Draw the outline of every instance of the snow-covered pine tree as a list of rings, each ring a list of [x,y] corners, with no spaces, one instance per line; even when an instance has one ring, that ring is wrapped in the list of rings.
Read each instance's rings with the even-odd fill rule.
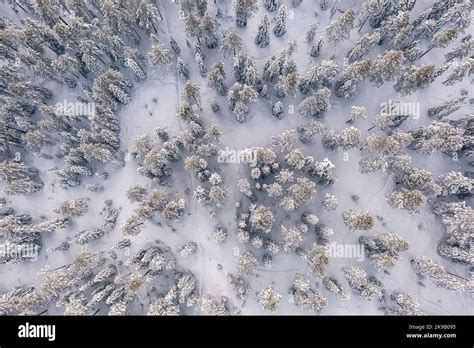
[[[369,72],[369,80],[374,82],[377,86],[381,86],[384,82],[392,80],[396,77],[401,74],[403,66],[405,59],[404,54],[400,51],[390,50],[376,60],[373,63]]]
[[[474,60],[473,58],[469,58],[463,62],[459,63],[450,64],[450,67],[452,67],[452,72],[443,83],[444,85],[449,86],[459,82],[468,77],[474,72]]]
[[[420,89],[425,88],[436,78],[437,74],[437,70],[435,65],[431,64],[417,68],[413,66],[401,75],[394,86],[395,90],[403,95],[407,95],[411,94]]]
[[[324,87],[325,88],[320,89],[313,94],[309,96],[300,103],[298,107],[298,111],[305,116],[318,117],[322,117],[322,114],[326,112],[331,109],[330,98],[331,92],[328,88]]]
[[[349,38],[350,34],[350,31],[354,28],[355,24],[355,17],[356,19],[355,12],[351,9],[349,9],[335,19],[330,24],[326,29],[326,36],[329,42],[334,43],[344,40]]]
[[[319,26],[319,22],[316,20],[314,20],[310,25],[308,30],[306,34],[306,40],[309,44],[310,43],[313,41],[316,34],[316,32]]]
[[[148,60],[149,64],[156,66],[162,66],[168,69],[171,65],[171,58],[168,50],[159,41],[157,37],[151,33],[150,38],[152,45],[148,54]]]
[[[135,14],[138,27],[150,33],[152,29],[157,34],[157,28],[158,24],[161,19],[161,15],[157,7],[153,4],[147,3],[144,1],[140,1],[137,9]]]
[[[369,230],[373,227],[374,223],[374,219],[372,215],[367,211],[348,210],[343,213],[343,219],[346,226],[353,230]]]
[[[233,56],[237,54],[244,46],[244,44],[242,38],[232,29],[227,29],[223,32],[223,36],[220,43],[220,47],[219,49],[223,52],[224,56]]]
[[[283,296],[276,291],[270,286],[259,291],[258,294],[258,300],[263,309],[267,310],[268,311],[273,312],[278,309],[279,303],[282,297]]]
[[[208,86],[209,86],[216,89],[217,93],[220,95],[225,95],[227,91],[227,89],[225,85],[226,74],[224,66],[224,62],[218,61],[212,67],[208,74]]]
[[[189,78],[189,70],[187,66],[181,57],[178,57],[177,60],[176,67],[178,74],[184,78],[186,80],[190,79]]]

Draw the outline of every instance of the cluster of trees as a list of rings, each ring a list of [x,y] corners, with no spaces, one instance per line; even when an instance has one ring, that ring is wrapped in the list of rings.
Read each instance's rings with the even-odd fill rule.
[[[409,244],[399,235],[395,233],[382,233],[375,236],[361,236],[358,241],[364,246],[364,250],[367,254],[368,258],[375,266],[379,270],[383,271],[392,269],[400,258],[399,253],[408,250]]]
[[[130,200],[139,202],[141,204],[134,212],[124,223],[121,227],[122,230],[125,235],[135,235],[141,232],[144,225],[147,220],[152,220],[157,212],[159,213],[161,218],[166,222],[171,222],[176,221],[183,217],[186,204],[184,198],[177,196],[172,197],[166,189],[159,188],[148,191],[142,187],[136,185],[128,189],[127,194]]]

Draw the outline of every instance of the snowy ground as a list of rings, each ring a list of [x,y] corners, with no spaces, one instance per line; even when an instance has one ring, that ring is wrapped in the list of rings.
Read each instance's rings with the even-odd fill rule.
[[[328,158],[335,166],[336,183],[330,186],[318,186],[316,197],[306,210],[314,210],[322,222],[332,227],[335,233],[330,240],[340,244],[357,244],[361,232],[348,230],[342,219],[342,212],[349,209],[367,210],[378,217],[369,235],[385,232],[396,232],[409,242],[410,248],[401,254],[402,258],[389,273],[378,272],[368,260],[359,261],[349,258],[331,258],[327,273],[339,279],[347,290],[351,291],[340,272],[342,266],[352,264],[360,266],[383,282],[388,294],[399,288],[415,297],[426,314],[473,315],[473,300],[468,291],[459,293],[436,287],[429,279],[421,284],[409,262],[414,255],[424,255],[440,263],[450,272],[468,277],[468,267],[450,262],[437,254],[436,247],[445,234],[444,227],[427,202],[418,214],[391,208],[385,198],[395,187],[394,179],[385,173],[360,174],[358,163],[362,155],[357,148],[348,151],[324,149],[321,143],[321,136],[316,135],[311,143],[296,145],[318,160]],[[90,193],[82,187],[64,189],[55,183],[55,174],[50,171],[55,162],[31,156],[27,159],[39,170],[45,187],[30,197],[5,196],[9,205],[20,212],[27,211],[33,216],[57,216],[52,211],[63,200],[73,197],[88,197],[90,209],[86,215],[75,219],[71,226],[43,237],[43,250],[37,262],[0,265],[0,290],[39,284],[36,274],[45,265],[55,268],[71,262],[81,247],[75,246],[64,252],[48,254],[45,250],[82,230],[100,226],[104,200],[113,199],[113,206],[122,208],[116,228],[87,247],[95,251],[107,250],[117,241],[123,238],[120,227],[138,205],[127,200],[125,190],[136,183],[151,188],[155,184],[138,174],[136,161],[126,155],[133,151],[136,136],[146,134],[155,137],[155,127],[165,128],[171,135],[182,131],[184,126],[175,116],[184,82],[177,76],[174,66],[169,73],[147,67],[147,80],[134,84],[131,94],[131,102],[120,110],[121,147],[126,159],[123,169],[107,165],[108,179],[90,178],[83,183],[100,182],[106,189],[101,193]],[[247,165],[222,163],[219,169],[228,190],[228,199],[213,221],[208,212],[185,191],[186,187],[192,191],[197,185],[196,179],[184,170],[174,172],[172,191],[183,194],[188,203],[184,219],[170,225],[147,222],[141,233],[132,237],[131,253],[157,240],[169,246],[173,251],[191,240],[198,244],[197,253],[179,260],[181,266],[190,270],[196,275],[201,291],[217,296],[226,296],[244,314],[266,314],[257,301],[256,291],[271,285],[284,296],[275,314],[308,314],[293,304],[287,293],[296,273],[308,273],[307,263],[294,254],[281,254],[274,258],[273,268],[267,270],[259,263],[257,276],[247,277],[252,288],[245,302],[238,300],[227,282],[227,273],[236,274],[236,253],[244,253],[248,247],[238,243],[236,236],[235,202],[243,198],[235,183],[248,172]],[[262,99],[252,106],[249,119],[243,124],[238,123],[227,108],[225,99],[206,86],[206,80],[199,75],[190,49],[186,45],[182,21],[178,20],[178,5],[163,0],[160,12],[165,16],[157,37],[167,44],[171,34],[182,48],[181,58],[192,68],[190,80],[201,87],[203,110],[198,113],[206,127],[216,122],[223,132],[218,148],[241,149],[252,146],[271,146],[271,137],[291,128],[295,128],[311,121],[296,111],[301,96],[284,99],[286,111],[293,105],[295,112],[279,120],[272,116],[270,99]],[[441,85],[442,79],[438,79],[428,88],[407,96],[396,94],[390,81],[379,88],[367,82],[362,83],[354,98],[349,100],[331,97],[332,109],[322,117],[328,128],[340,131],[346,127],[352,105],[365,106],[368,119],[355,121],[362,133],[362,139],[367,136],[382,103],[395,100],[421,103],[421,118],[407,120],[400,128],[407,130],[428,124],[432,120],[426,116],[426,110],[460,94],[462,88],[469,90],[468,98],[474,98],[469,79],[449,87]],[[287,33],[279,38],[271,34],[270,46],[261,50],[253,42],[261,16],[268,12],[261,7],[249,20],[248,27],[236,30],[246,44],[248,52],[255,60],[260,74],[268,57],[287,45],[289,40],[295,40],[298,48],[295,60],[300,74],[316,63],[334,56],[337,63],[342,65],[346,53],[359,37],[356,29],[352,31],[350,39],[336,45],[325,45],[319,58],[310,57],[305,35],[310,23],[316,18],[321,23],[316,37],[323,36],[325,27],[330,23],[330,11],[321,11],[315,1],[305,0],[294,10],[286,0],[291,10]],[[311,284],[329,300],[323,314],[381,314],[378,301],[369,302],[353,293],[349,301],[342,301],[324,288],[319,279],[311,277]],[[425,157],[411,151],[414,164],[432,172],[435,177],[452,170],[466,171],[462,162],[453,162],[448,156],[438,153]],[[225,15],[220,21],[221,29],[236,26],[230,1],[216,1]],[[440,64],[444,62],[443,54],[457,44],[453,44],[444,49],[436,49],[422,58],[417,64],[427,63]],[[338,208],[330,213],[321,208],[321,198],[327,191],[335,194],[339,201]],[[218,245],[210,235],[219,222],[228,229],[229,237],[224,244]],[[205,50],[207,67],[223,57],[219,50]],[[413,17],[432,5],[430,1],[418,1],[412,13]],[[467,103],[449,118],[455,118],[472,113],[473,107]],[[358,7],[359,1],[340,1],[340,9]],[[216,100],[222,108],[215,114],[209,109],[211,100]],[[147,291],[141,291],[138,302],[147,303]],[[48,314],[62,313],[62,309],[50,306]],[[63,96],[59,91],[55,96],[59,102],[70,91],[64,89]],[[366,58],[373,58],[383,52],[373,49]],[[232,85],[234,78],[229,70],[227,84]],[[139,308],[131,308],[130,314],[143,313]],[[232,66],[232,58],[224,58],[226,66]],[[210,0],[209,11],[215,13],[215,6]],[[52,147],[42,152],[55,154]],[[7,5],[0,3],[0,11]],[[360,198],[354,202],[352,195]]]

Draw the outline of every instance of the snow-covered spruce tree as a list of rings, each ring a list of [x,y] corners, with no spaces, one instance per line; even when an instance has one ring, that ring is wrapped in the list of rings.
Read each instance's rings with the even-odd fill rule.
[[[356,16],[354,11],[351,9],[349,9],[332,21],[326,29],[326,36],[329,42],[334,43],[344,40],[349,38],[350,34],[350,31],[354,28],[355,24],[355,20]]]
[[[237,266],[237,270],[239,274],[240,275],[245,276],[254,275],[256,272],[257,264],[257,260],[255,256],[250,252],[248,252],[239,256],[238,257],[236,262]]]
[[[132,203],[135,202],[140,202],[144,200],[146,198],[147,194],[147,190],[143,187],[137,184],[129,187],[126,192],[127,197]]]
[[[266,10],[272,12],[276,10],[280,5],[280,0],[263,0],[263,5]]]
[[[382,298],[383,294],[379,287],[375,285],[367,275],[364,269],[356,266],[346,266],[342,268],[344,276],[347,280],[350,286],[356,293],[358,295],[369,301]]]
[[[465,282],[460,280],[455,276],[449,273],[445,270],[443,266],[438,263],[423,256],[416,256],[411,260],[411,264],[418,276],[422,278],[430,277],[437,286],[449,290],[454,291],[461,292],[465,291],[466,286]]]
[[[203,182],[209,179],[209,177],[211,174],[208,168],[208,164],[206,160],[200,156],[194,155],[193,156],[189,156],[185,158],[185,169],[190,172],[194,175],[201,181]]]
[[[26,295],[35,289],[31,287],[17,287],[0,295],[0,315],[13,315],[18,314],[18,305],[22,297]]]
[[[279,303],[282,297],[282,295],[277,292],[273,287],[269,286],[269,287],[263,289],[258,292],[258,300],[263,309],[268,311],[273,312],[277,310],[279,306]]]
[[[270,22],[269,16],[266,14],[264,14],[258,27],[258,30],[257,35],[255,38],[255,44],[261,48],[267,47],[269,45],[270,41],[270,36],[269,32]]]
[[[349,210],[342,213],[345,225],[352,230],[360,230],[364,231],[369,230],[373,227],[374,223],[374,219],[372,215],[368,212],[353,210]]]
[[[273,32],[275,36],[279,37],[285,34],[286,32],[286,23],[288,15],[288,9],[286,5],[281,5],[278,9],[277,15],[276,15],[275,19],[276,23],[274,29],[273,27]]]
[[[223,52],[224,56],[233,56],[237,54],[242,48],[243,50],[244,44],[242,38],[232,29],[226,29],[223,33],[220,43],[219,49]]]
[[[403,239],[402,237],[395,233],[382,233],[374,237],[366,236],[361,236],[358,241],[364,246],[364,250],[367,254],[369,259],[375,266],[379,270],[383,271],[392,269],[400,258],[399,253],[408,250],[408,242]]]
[[[58,71],[60,73],[65,75],[68,73],[72,75],[76,78],[79,79],[79,77],[80,76],[76,75],[80,73],[80,64],[76,58],[72,57],[69,53],[64,53],[66,54],[61,55],[56,59],[52,62],[52,67]]]
[[[147,154],[143,161],[140,165],[138,169],[138,173],[153,179],[154,178],[161,179],[159,178],[170,176],[172,173],[172,168],[169,166],[168,161],[162,153],[158,150],[154,148]]]
[[[324,88],[318,90],[313,94],[309,96],[301,102],[298,106],[298,110],[301,114],[305,116],[318,117],[322,117],[322,114],[330,110],[331,106],[330,100],[331,92],[328,88],[324,87]]]
[[[313,157],[308,155],[301,149],[292,149],[285,157],[285,161],[291,168],[301,170],[304,168],[306,168],[313,163],[314,159]]]
[[[355,127],[351,126],[342,130],[337,136],[337,140],[338,146],[340,146],[345,150],[346,150],[359,146],[360,142],[360,138],[361,134],[360,130]]]
[[[370,155],[377,156],[384,155],[382,156],[393,155],[398,154],[402,148],[408,145],[413,141],[413,137],[407,133],[401,132],[395,132],[391,135],[387,135],[375,134],[368,136],[363,144],[363,150]]]
[[[235,7],[236,23],[237,27],[246,27],[247,23],[247,19],[252,16],[252,14],[258,10],[257,1],[258,0],[237,0]]]

